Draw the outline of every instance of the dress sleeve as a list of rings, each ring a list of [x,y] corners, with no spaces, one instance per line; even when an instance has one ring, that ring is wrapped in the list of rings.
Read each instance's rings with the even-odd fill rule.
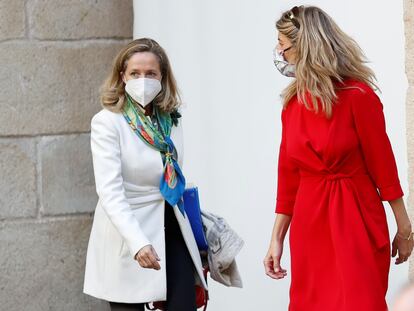
[[[118,131],[110,118],[105,118],[103,114],[98,113],[92,118],[91,125],[91,147],[93,162],[93,166],[97,193],[102,206],[107,215],[126,243],[133,257],[144,246],[151,244],[141,229],[139,222],[133,213],[126,198],[121,171],[120,144]]]
[[[276,207],[275,212],[281,214],[292,216],[293,214],[293,209],[295,202],[296,195],[300,180],[299,170],[297,166],[291,160],[287,155],[286,150],[286,123],[285,110],[282,110],[281,116],[282,124],[282,134],[280,146],[279,150],[278,165],[277,195],[276,202]]]
[[[352,102],[352,108],[354,123],[367,169],[379,192],[380,197],[382,201],[390,201],[402,197],[404,194],[400,184],[396,163],[391,144],[388,136],[386,132],[386,128],[385,119],[383,111],[383,105],[376,93],[371,89],[364,88],[359,95]]]

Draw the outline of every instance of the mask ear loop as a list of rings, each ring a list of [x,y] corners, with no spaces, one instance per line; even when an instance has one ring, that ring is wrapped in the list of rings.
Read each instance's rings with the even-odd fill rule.
[[[281,51],[283,51],[283,54],[282,55],[287,51],[291,49],[293,46],[293,45],[289,47]]]
[[[281,62],[283,61],[277,60],[278,56],[277,58],[278,55],[282,57],[283,57],[284,53],[289,50],[293,47],[293,45],[283,50],[276,49],[278,48],[276,46],[273,50],[273,58],[275,63],[277,62]],[[289,63],[285,60],[283,62]]]

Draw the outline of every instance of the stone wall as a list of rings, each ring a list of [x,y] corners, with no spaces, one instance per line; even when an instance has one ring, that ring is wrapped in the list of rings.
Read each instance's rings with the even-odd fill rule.
[[[90,119],[100,108],[98,94],[99,88],[110,69],[113,58],[121,46],[131,40],[133,18],[132,1],[124,0],[20,0],[12,1],[0,0],[0,244],[0,309],[10,311],[34,310],[107,310],[106,303],[82,294],[85,253],[89,236],[92,216],[97,200],[95,191],[89,140]]]
[[[404,14],[405,30],[406,52],[406,73],[408,80],[409,87],[407,92],[406,109],[406,125],[408,157],[408,168],[409,194],[407,207],[411,218],[412,223],[414,226],[414,0],[404,0]],[[414,282],[414,255],[412,255],[410,259],[410,266],[409,270],[410,280]]]

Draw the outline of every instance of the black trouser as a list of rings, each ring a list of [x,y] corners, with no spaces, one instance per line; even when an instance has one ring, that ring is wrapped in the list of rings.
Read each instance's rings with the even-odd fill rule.
[[[125,303],[109,302],[111,311],[144,311],[145,309],[145,304],[140,304],[142,303],[137,304],[133,303]]]
[[[167,300],[167,311],[196,311],[195,294],[195,289],[194,268],[193,263],[184,240],[172,207],[166,201],[165,212],[165,233],[166,255]],[[129,310],[140,311],[144,310],[144,304],[136,304],[114,303],[110,302],[111,311],[125,311]]]

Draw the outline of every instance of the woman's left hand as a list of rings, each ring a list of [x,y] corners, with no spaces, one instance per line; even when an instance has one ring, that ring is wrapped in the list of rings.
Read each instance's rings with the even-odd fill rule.
[[[397,232],[393,240],[392,245],[392,257],[395,257],[398,252],[398,256],[395,262],[397,265],[407,261],[411,254],[413,250],[414,245],[414,241],[412,236],[410,240],[407,240],[408,234],[402,234]]]
[[[405,204],[403,198],[399,197],[400,198],[388,201],[391,206],[395,217],[398,230],[393,240],[392,245],[392,257],[395,257],[398,253],[398,258],[396,259],[395,264],[400,264],[408,260],[413,250],[414,244],[412,233],[412,226],[407,212],[405,208]],[[408,239],[409,235],[411,237]]]

